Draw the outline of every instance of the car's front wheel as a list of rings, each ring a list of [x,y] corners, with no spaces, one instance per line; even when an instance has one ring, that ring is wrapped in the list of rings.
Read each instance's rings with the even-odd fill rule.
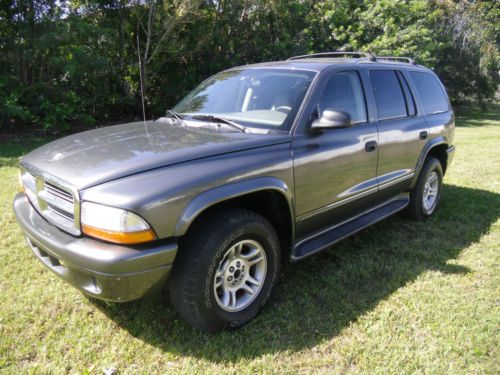
[[[213,214],[211,218],[197,222],[181,245],[169,283],[170,294],[172,302],[182,317],[190,324],[205,332],[216,332],[225,328],[238,328],[253,318],[265,304],[277,279],[280,261],[280,249],[277,234],[267,219],[252,211],[244,209],[230,209]]]

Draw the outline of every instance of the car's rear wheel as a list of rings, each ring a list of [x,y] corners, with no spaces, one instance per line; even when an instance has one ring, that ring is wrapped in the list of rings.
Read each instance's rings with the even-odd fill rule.
[[[255,317],[267,300],[276,281],[279,269],[280,257],[280,250],[278,238],[274,229],[267,219],[252,211],[244,209],[228,209],[216,213],[196,223],[186,238],[181,244],[169,282],[169,289],[172,302],[182,317],[190,324],[205,332],[216,332],[226,328],[236,328],[240,327]]]
[[[432,157],[428,157],[422,169],[418,179],[413,189],[410,194],[410,202],[407,208],[406,213],[408,217],[418,220],[423,220],[431,216],[436,210],[439,204],[441,198],[443,175],[442,167],[440,161]]]

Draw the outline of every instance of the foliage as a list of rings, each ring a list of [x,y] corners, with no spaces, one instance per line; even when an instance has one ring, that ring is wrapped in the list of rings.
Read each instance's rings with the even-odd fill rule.
[[[217,71],[237,65],[285,58],[302,53],[333,50],[365,50],[380,54],[411,56],[435,70],[442,78],[454,102],[472,99],[482,102],[493,99],[499,83],[500,56],[499,46],[500,5],[496,1],[448,0],[319,0],[33,0],[15,1],[0,2],[0,129],[27,128],[55,131],[129,119],[140,114],[139,55],[141,61],[148,117],[161,115],[199,82]]]

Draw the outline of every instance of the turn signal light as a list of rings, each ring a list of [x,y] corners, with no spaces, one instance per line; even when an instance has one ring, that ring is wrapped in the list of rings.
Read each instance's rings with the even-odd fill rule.
[[[151,229],[134,232],[118,232],[108,231],[97,228],[83,224],[82,227],[82,232],[92,237],[115,243],[128,244],[137,244],[151,241],[156,239],[156,235],[154,233]]]

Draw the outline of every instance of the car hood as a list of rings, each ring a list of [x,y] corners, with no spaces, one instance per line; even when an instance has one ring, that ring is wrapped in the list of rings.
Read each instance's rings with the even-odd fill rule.
[[[166,122],[151,121],[131,123],[101,128],[71,135],[47,144],[31,152],[22,159],[22,163],[28,167],[30,166],[66,181],[77,188],[82,189],[132,174],[191,160],[280,143],[288,142],[291,137],[287,134],[258,134],[223,131],[207,128],[197,128],[176,126]]]

